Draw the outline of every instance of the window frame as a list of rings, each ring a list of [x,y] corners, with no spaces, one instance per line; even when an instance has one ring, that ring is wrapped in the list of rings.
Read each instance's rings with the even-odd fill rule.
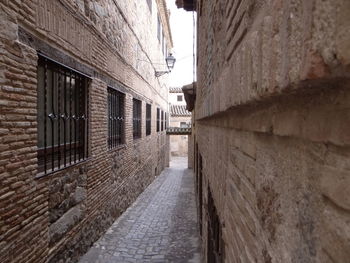
[[[160,44],[161,42],[161,35],[162,29],[161,20],[159,14],[157,14],[157,37]]]
[[[138,139],[142,137],[142,130],[141,126],[142,122],[142,101],[138,99],[134,98],[133,99],[133,140]]]
[[[37,138],[38,138],[37,145],[38,172],[39,176],[50,174],[69,167],[86,160],[89,156],[89,89],[91,81],[91,77],[38,53],[37,86],[37,122],[38,127]]]
[[[161,110],[161,131],[164,131],[164,112],[165,111]]]
[[[107,107],[108,129],[107,127],[108,133],[107,144],[109,150],[115,149],[121,145],[125,144],[125,94],[114,88],[108,85],[107,90]]]
[[[157,108],[157,132],[160,132],[160,108]]]
[[[151,134],[151,130],[152,124],[151,126],[152,120],[152,105],[147,103],[146,103],[146,136],[152,135]]]

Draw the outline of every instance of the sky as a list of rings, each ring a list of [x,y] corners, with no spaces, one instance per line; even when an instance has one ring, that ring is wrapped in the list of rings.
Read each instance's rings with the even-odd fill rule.
[[[176,59],[175,67],[171,73],[169,78],[171,87],[180,87],[189,84],[193,82],[193,12],[187,12],[182,9],[178,9],[175,4],[175,0],[167,0],[167,5],[170,10],[170,23],[172,34],[174,47],[173,50],[173,54]]]

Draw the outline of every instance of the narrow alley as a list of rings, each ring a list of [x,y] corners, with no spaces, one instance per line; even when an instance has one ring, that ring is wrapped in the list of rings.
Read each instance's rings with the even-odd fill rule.
[[[194,190],[194,181],[192,171],[187,169],[187,159],[182,157],[177,157],[172,160],[170,164],[170,168],[166,168],[154,181],[139,197],[136,201],[107,231],[94,245],[84,257],[79,262],[84,263],[151,262],[200,262],[200,253]]]

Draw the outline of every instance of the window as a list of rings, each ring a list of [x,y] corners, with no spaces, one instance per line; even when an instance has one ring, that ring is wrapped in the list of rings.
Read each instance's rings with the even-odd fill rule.
[[[147,0],[147,3],[150,11],[152,14],[152,0]]]
[[[134,139],[141,138],[141,106],[142,104],[140,100],[134,99],[133,100],[133,137]]]
[[[186,122],[180,122],[180,127],[183,128],[187,128],[188,126]]]
[[[224,244],[222,236],[222,226],[219,219],[214,201],[209,186],[208,189],[208,230],[207,232],[208,236],[207,241],[208,239],[207,246],[207,258],[208,262],[217,263],[224,262]]]
[[[122,93],[112,88],[108,87],[108,149],[112,149],[124,143],[124,101],[125,95]]]
[[[164,32],[162,32],[162,52],[165,57],[165,39]]]
[[[161,131],[165,130],[164,129],[164,113],[162,109],[161,114]]]
[[[157,18],[157,36],[160,43],[161,39],[161,33],[162,31],[160,18],[158,13]]]
[[[161,131],[160,130],[160,110],[161,109],[157,108],[157,132]]]
[[[166,131],[167,127],[167,113],[165,113],[165,127],[164,125]]]
[[[151,134],[151,106],[150,104],[146,104],[146,136]]]
[[[47,174],[74,164],[87,158],[88,154],[88,88],[90,79],[82,74],[74,70],[57,63],[45,57],[39,55],[38,68],[38,113],[38,171]]]
[[[178,95],[177,97],[177,101],[183,101],[183,99],[182,95]]]

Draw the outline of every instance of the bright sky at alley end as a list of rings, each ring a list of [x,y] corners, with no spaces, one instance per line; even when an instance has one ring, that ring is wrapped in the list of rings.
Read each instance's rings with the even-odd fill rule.
[[[173,53],[177,60],[175,66],[175,67],[170,75],[170,86],[179,87],[193,82],[193,13],[184,11],[184,9],[178,9],[175,4],[175,0],[167,0],[167,4],[170,11],[170,21],[174,45]]]

